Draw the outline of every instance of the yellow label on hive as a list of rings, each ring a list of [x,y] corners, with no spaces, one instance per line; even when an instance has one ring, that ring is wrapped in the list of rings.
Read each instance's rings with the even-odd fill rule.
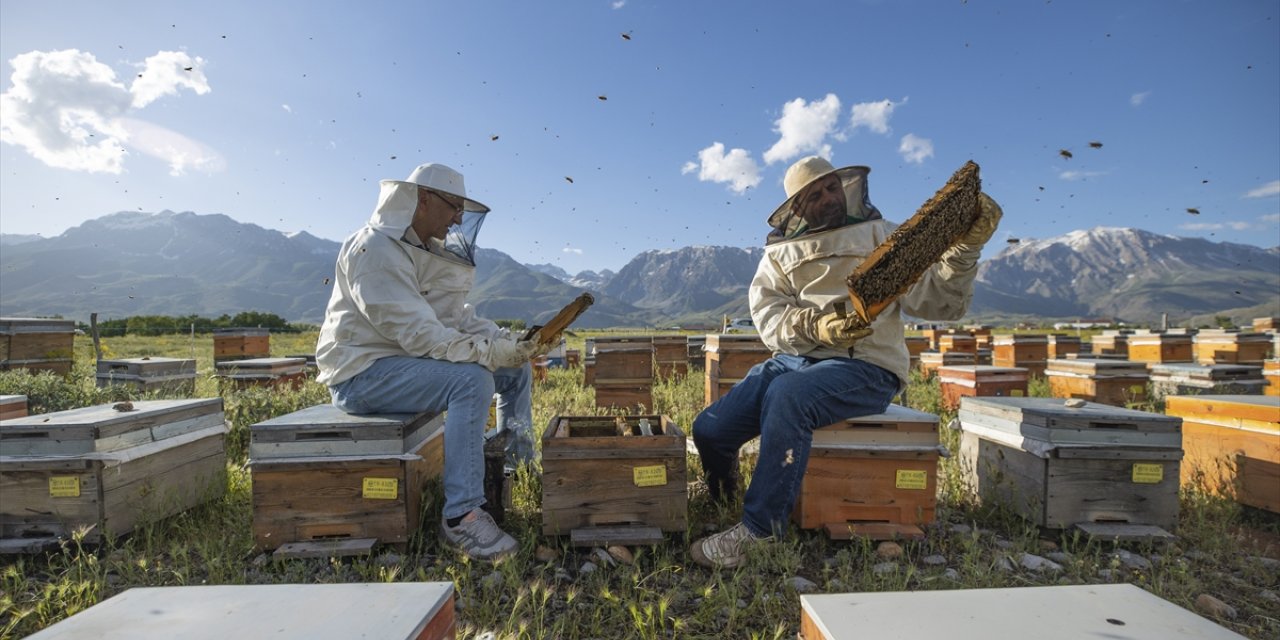
[[[1145,385],[1131,385],[1129,388],[1130,393],[1136,395],[1145,393]]]
[[[81,495],[79,477],[75,476],[51,476],[49,479],[49,495],[52,497],[78,497]]]
[[[398,497],[398,480],[395,478],[362,477],[362,497],[366,499],[388,499],[393,500]]]
[[[1161,482],[1163,478],[1163,465],[1156,463],[1134,463],[1132,470],[1132,483],[1157,484]]]
[[[1010,397],[1024,397],[1025,394],[1023,390],[1019,389],[1014,389],[1010,391]]]
[[[926,489],[927,485],[927,471],[923,470],[912,470],[898,469],[895,475],[895,487],[899,489],[922,490]]]
[[[633,467],[633,480],[635,485],[640,487],[653,486],[662,486],[667,484],[666,469],[662,464],[653,466]]]

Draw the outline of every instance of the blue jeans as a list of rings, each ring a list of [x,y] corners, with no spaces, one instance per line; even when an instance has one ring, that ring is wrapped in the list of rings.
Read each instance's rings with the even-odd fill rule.
[[[693,424],[693,439],[699,452],[708,484],[714,487],[733,482],[740,446],[760,435],[759,455],[744,501],[743,523],[755,536],[781,534],[797,499],[811,448],[813,430],[853,417],[883,413],[898,390],[900,380],[885,369],[862,361],[845,358],[814,359],[783,353],[753,367],[742,381],[696,417]]]
[[[497,392],[497,428],[514,430],[512,441],[519,440],[520,431],[532,432],[531,365],[514,368],[502,368],[492,372],[478,364],[399,356],[380,358],[362,373],[329,388],[334,405],[345,412],[357,414],[446,412],[444,427],[444,518],[463,516],[484,504],[484,434],[490,403]]]

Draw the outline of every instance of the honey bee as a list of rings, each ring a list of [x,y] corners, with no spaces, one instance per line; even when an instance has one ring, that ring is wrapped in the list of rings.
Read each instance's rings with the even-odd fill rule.
[[[1020,242],[1020,239],[1015,237],[1011,237],[1007,239],[1007,243],[1010,244],[1016,244]]]
[[[1186,212],[1193,215],[1199,215],[1201,211],[1197,208],[1192,207],[1186,209]]]
[[[608,99],[606,95],[599,95],[598,98],[598,100],[603,101],[607,101],[607,99]]]
[[[1092,141],[1088,143],[1090,147],[1096,149],[1102,148],[1103,144],[1103,143],[1096,141]]]
[[[1065,159],[1071,159],[1074,155],[1068,150],[1064,149],[1060,149],[1059,155]]]
[[[571,177],[567,176],[566,175],[565,180],[571,184],[575,183],[574,182],[574,181]]]
[[[499,135],[492,135],[491,137],[491,141],[496,141],[499,139]]]
[[[631,37],[629,33],[622,33],[621,36],[624,40],[631,40]]]

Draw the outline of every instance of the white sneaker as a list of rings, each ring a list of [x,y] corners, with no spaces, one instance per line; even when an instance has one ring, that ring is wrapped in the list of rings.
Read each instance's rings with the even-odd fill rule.
[[[441,531],[446,541],[472,558],[487,560],[496,560],[513,554],[518,546],[514,539],[498,527],[490,515],[482,509],[476,508],[469,513],[454,527],[449,527],[446,520],[442,516]]]
[[[745,560],[748,546],[757,543],[773,541],[773,537],[756,537],[744,524],[740,522],[729,529],[694,542],[690,549],[691,555],[697,564],[710,568],[721,568],[732,569],[737,567]]]

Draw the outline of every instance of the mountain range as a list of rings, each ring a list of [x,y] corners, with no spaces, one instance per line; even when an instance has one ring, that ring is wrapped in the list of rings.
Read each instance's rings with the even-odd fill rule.
[[[322,319],[339,243],[302,232],[286,233],[236,221],[223,214],[119,212],[90,220],[55,237],[0,235],[0,316],[60,316],[83,320],[93,311],[106,318],[136,315],[218,315],[250,310],[272,312],[293,321],[317,323]],[[1047,239],[1011,242],[999,254],[980,263],[969,320],[996,323],[1037,319],[1109,318],[1138,323],[1157,323],[1164,314],[1178,323],[1226,314],[1239,322],[1261,316],[1280,316],[1280,247],[1267,248],[1163,235],[1132,228],[1094,228]],[[479,248],[472,301],[481,316],[542,322],[586,289],[597,301],[574,325],[584,327],[716,326],[723,317],[747,316],[747,290],[763,251],[759,247],[692,246],[679,249],[641,252],[618,271],[568,273],[552,264],[526,265],[495,249]]]

